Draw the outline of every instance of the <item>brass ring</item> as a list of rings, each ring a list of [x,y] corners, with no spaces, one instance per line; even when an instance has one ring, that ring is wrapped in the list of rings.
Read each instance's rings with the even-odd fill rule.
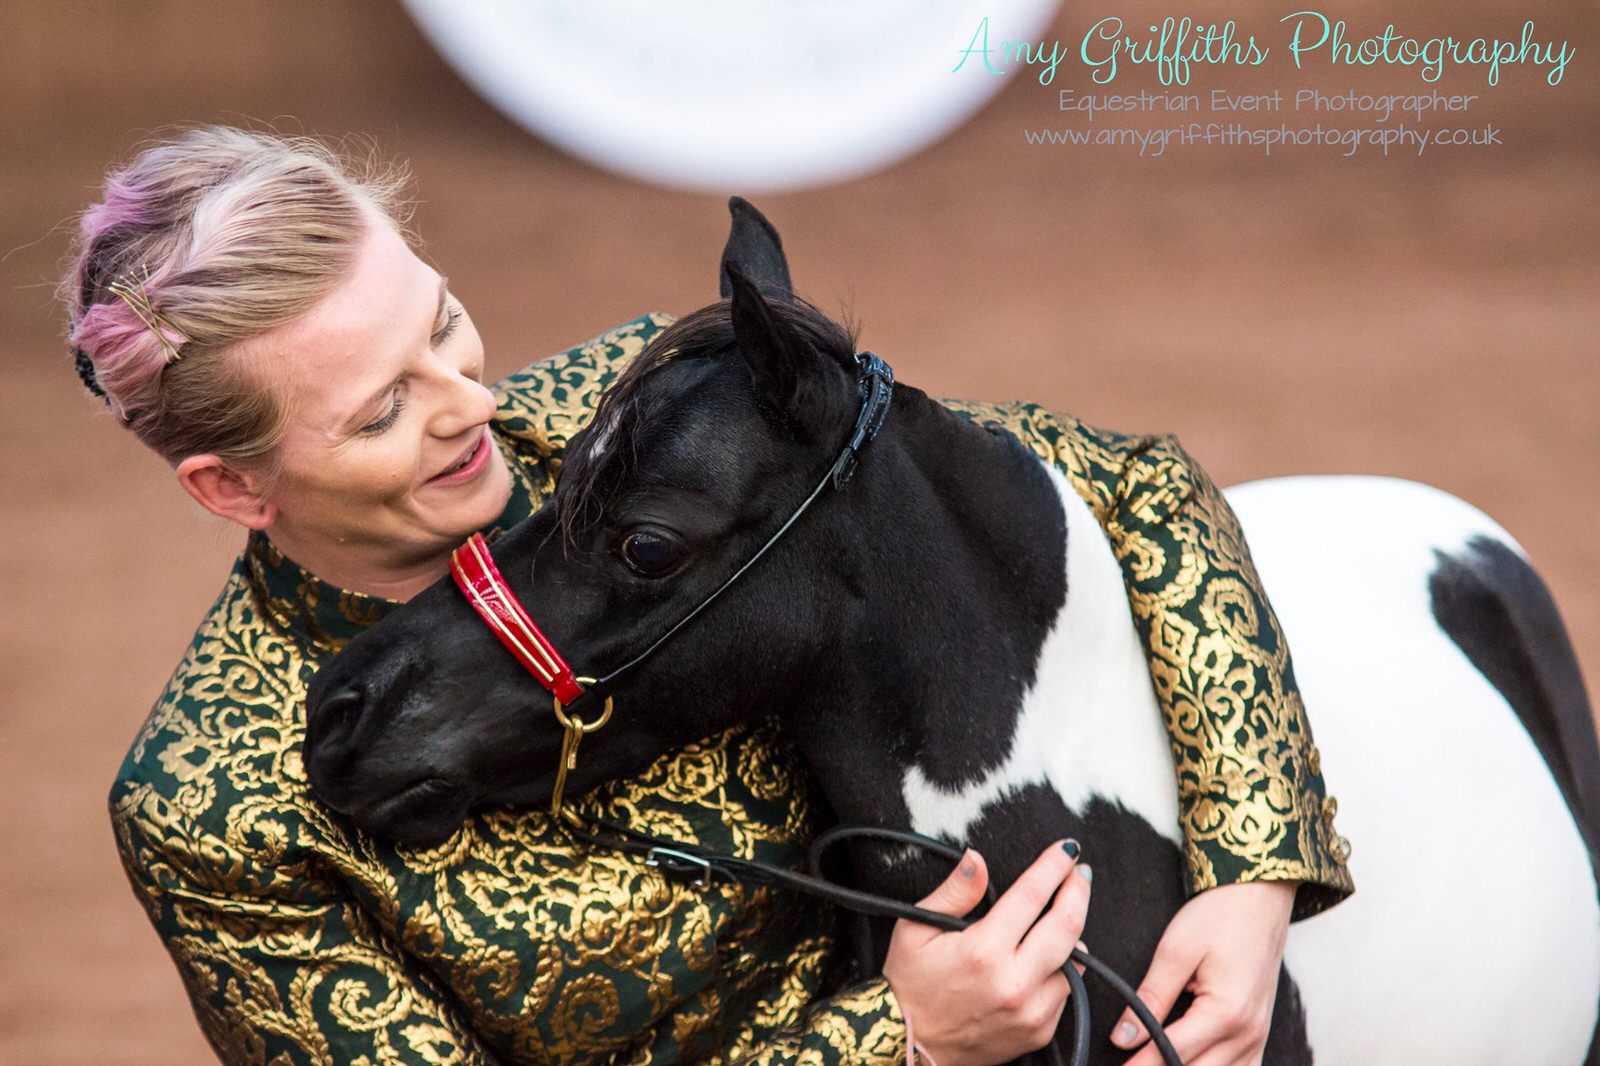
[[[561,701],[553,696],[553,706],[555,717],[564,728],[581,733],[590,733],[604,726],[609,720],[613,711],[613,697],[608,695],[605,700],[602,712],[596,720],[586,723],[567,714]],[[591,677],[575,677],[576,681],[581,684],[593,685],[597,682]]]

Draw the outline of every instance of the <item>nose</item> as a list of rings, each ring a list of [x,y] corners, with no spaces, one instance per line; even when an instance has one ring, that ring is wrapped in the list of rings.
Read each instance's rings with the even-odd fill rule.
[[[491,421],[496,411],[496,403],[492,391],[482,384],[458,372],[447,372],[441,383],[441,402],[431,428],[434,434],[441,439],[459,438],[465,433]]]

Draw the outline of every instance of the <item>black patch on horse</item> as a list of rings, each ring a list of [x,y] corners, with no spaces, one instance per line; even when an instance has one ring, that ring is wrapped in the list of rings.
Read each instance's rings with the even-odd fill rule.
[[[1463,552],[1454,555],[1435,550],[1437,565],[1429,580],[1432,611],[1437,622],[1514,710],[1551,772],[1588,847],[1596,878],[1600,881],[1600,755],[1592,712],[1577,660],[1550,593],[1538,575],[1516,551],[1496,540],[1480,534],[1469,539]],[[1599,1027],[1584,1058],[1585,1066],[1600,1066],[1600,1031]]]
[[[1577,660],[1553,600],[1539,576],[1514,549],[1481,534],[1470,539],[1463,552],[1454,555],[1436,551],[1437,566],[1429,580],[1433,614],[1440,627],[1509,703],[1545,760],[1576,820],[1600,874],[1600,747],[1596,743],[1592,713]]]

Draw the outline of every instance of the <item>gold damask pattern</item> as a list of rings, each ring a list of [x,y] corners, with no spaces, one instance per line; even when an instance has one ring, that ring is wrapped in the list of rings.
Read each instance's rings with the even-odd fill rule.
[[[1151,675],[1173,746],[1190,892],[1228,883],[1267,880],[1300,880],[1293,913],[1297,919],[1318,913],[1349,895],[1354,888],[1346,863],[1351,845],[1333,829],[1334,801],[1325,798],[1320,762],[1293,673],[1289,650],[1257,575],[1236,518],[1215,485],[1170,435],[1131,436],[1105,431],[1027,403],[993,404],[943,401],[971,420],[1005,429],[1064,472],[1102,524],[1128,587],[1134,618],[1148,648]]]
[[[265,1066],[621,1062],[885,1063],[903,1058],[904,1027],[893,995],[881,978],[840,990],[828,914],[811,902],[725,884],[706,890],[665,880],[628,857],[584,850],[538,810],[481,811],[439,848],[407,850],[367,838],[310,799],[300,758],[305,687],[318,665],[395,605],[324,584],[255,535],[128,754],[109,797],[116,837],[131,883],[176,962],[202,1026],[223,1061]],[[1194,466],[1165,438],[1121,438],[1021,405],[966,405],[969,413],[1010,430],[1070,474],[1116,543],[1152,654],[1152,673],[1173,730],[1194,888],[1236,879],[1302,877],[1339,894],[1349,880],[1328,850],[1332,831],[1315,817],[1322,789],[1282,643],[1226,509]],[[808,779],[781,727],[770,722],[707,739],[578,802],[638,826],[769,862],[798,862],[815,827]],[[550,493],[567,439],[589,419],[600,391],[670,318],[651,314],[502,382],[494,432],[515,473],[512,499],[494,529],[514,525]]]

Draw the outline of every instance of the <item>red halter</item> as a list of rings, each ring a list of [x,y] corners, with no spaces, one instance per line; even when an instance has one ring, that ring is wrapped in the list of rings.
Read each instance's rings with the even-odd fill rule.
[[[485,538],[476,532],[451,556],[451,572],[469,602],[501,642],[542,685],[564,704],[570,704],[585,691],[575,678],[571,668],[531,618],[510,589],[491,556]]]
[[[560,816],[576,826],[582,821],[571,808],[564,807],[564,790],[568,773],[576,767],[578,746],[585,734],[598,730],[608,722],[613,710],[613,699],[607,695],[601,715],[588,722],[564,709],[585,692],[569,666],[523,608],[497,568],[482,534],[475,534],[451,555],[451,573],[467,600],[500,641],[542,686],[552,693],[554,715],[565,731],[550,808],[552,815]]]

